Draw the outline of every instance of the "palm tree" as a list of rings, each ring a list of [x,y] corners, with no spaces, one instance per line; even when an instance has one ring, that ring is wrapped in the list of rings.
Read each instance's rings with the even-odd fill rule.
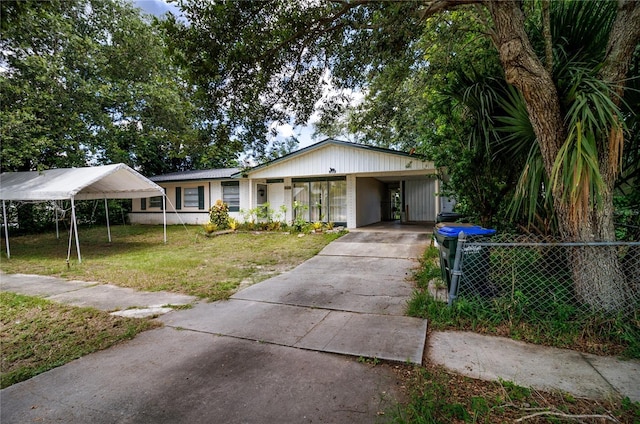
[[[545,37],[542,17],[530,27],[530,39],[538,57],[543,58],[557,95],[555,126],[561,135],[555,145],[540,139],[547,129],[539,127],[553,123],[539,122],[541,116],[531,116],[537,109],[532,105],[530,87],[519,86],[519,92],[512,89],[489,90],[492,99],[481,104],[499,105],[504,116],[487,115],[484,121],[490,128],[481,133],[497,154],[506,153],[511,157],[526,157],[526,163],[522,172],[512,207],[513,212],[524,211],[531,222],[544,211],[553,211],[561,236],[572,241],[615,241],[613,218],[613,195],[618,177],[623,176],[625,182],[637,181],[637,162],[629,161],[630,154],[624,155],[624,147],[631,148],[631,155],[637,148],[637,133],[625,138],[625,132],[633,125],[637,132],[637,105],[629,106],[623,99],[625,81],[612,82],[603,76],[607,71],[607,58],[618,10],[615,2],[587,2],[566,0],[551,3],[549,12],[550,50],[545,50]],[[616,310],[627,303],[625,277],[614,248],[591,250],[581,248],[572,251],[570,260],[576,292],[579,299],[597,309]],[[637,66],[631,69],[632,79],[640,77]],[[479,112],[496,114],[497,109]],[[636,46],[636,60],[640,50]]]

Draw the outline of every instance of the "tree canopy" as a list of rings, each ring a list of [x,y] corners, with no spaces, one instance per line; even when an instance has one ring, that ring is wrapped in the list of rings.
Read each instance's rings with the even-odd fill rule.
[[[124,162],[149,175],[178,170],[232,165],[244,146],[231,140],[218,128],[213,128],[202,119],[191,88],[183,77],[184,72],[166,53],[165,35],[160,25],[125,1],[88,0],[1,2],[2,39],[0,47],[3,70],[0,74],[2,157],[1,170],[29,170],[56,167],[83,166],[92,163]]]

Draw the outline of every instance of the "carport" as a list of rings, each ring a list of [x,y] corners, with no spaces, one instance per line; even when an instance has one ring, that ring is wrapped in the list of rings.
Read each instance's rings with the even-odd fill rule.
[[[423,172],[410,171],[401,173],[355,174],[356,198],[356,228],[382,222],[417,223],[422,224],[435,222],[437,214],[440,208],[440,199],[437,195],[439,182],[434,174],[427,174]]]
[[[43,171],[17,172],[5,172],[0,175],[0,198],[2,202],[7,257],[10,257],[10,252],[7,215],[6,210],[6,201],[22,201],[41,202],[61,200],[69,200],[71,204],[71,224],[69,232],[69,240],[67,262],[70,258],[72,242],[75,234],[75,240],[78,260],[81,264],[81,256],[75,206],[75,200],[93,200],[104,199],[106,209],[108,199],[128,199],[145,198],[155,196],[162,196],[164,201],[164,189],[123,163],[93,167],[52,169]],[[166,215],[163,214],[164,230],[164,240],[166,243]],[[107,210],[107,228],[110,242],[111,238]]]

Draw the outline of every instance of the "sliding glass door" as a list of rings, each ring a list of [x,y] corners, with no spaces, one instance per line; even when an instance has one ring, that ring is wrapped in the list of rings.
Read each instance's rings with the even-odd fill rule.
[[[346,180],[342,177],[328,179],[294,179],[293,184],[293,191],[294,201],[304,205],[295,212],[302,216],[306,222],[331,222],[345,225],[347,220],[346,201]]]

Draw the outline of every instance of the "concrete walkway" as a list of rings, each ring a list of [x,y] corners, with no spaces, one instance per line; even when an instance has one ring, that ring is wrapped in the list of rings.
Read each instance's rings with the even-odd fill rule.
[[[7,291],[21,294],[41,297],[56,302],[81,307],[91,307],[105,311],[111,312],[116,315],[141,318],[163,314],[173,310],[170,306],[188,305],[197,301],[196,297],[166,292],[140,292],[133,289],[95,282],[75,281],[70,281],[55,277],[19,274],[2,274],[0,276],[0,291]]]
[[[501,337],[488,336],[467,332],[434,332],[429,336],[427,355],[427,361],[441,365],[457,373],[478,379],[495,381],[501,379],[523,386],[548,391],[558,390],[570,393],[575,396],[596,399],[607,399],[628,397],[633,401],[640,402],[640,360],[623,360],[613,357],[592,355],[565,349],[561,349],[525,343]]]

